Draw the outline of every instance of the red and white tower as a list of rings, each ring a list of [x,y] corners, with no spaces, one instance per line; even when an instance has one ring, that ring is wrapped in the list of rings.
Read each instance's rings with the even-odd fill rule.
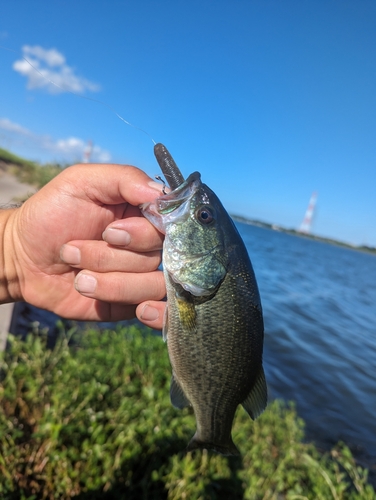
[[[89,163],[90,161],[91,156],[93,148],[93,144],[91,140],[89,140],[86,148],[85,149],[83,154],[83,158],[82,162],[85,163]]]
[[[310,199],[309,204],[307,209],[303,220],[298,231],[304,233],[309,234],[311,230],[312,221],[316,204],[317,198],[317,192],[313,192],[313,193]]]

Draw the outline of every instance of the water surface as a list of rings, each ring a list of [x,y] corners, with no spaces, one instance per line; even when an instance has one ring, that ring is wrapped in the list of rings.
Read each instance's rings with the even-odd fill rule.
[[[237,223],[238,228],[247,246],[257,277],[263,305],[266,335],[264,357],[265,369],[271,396],[296,401],[298,411],[307,423],[307,435],[320,443],[327,445],[343,440],[361,455],[367,455],[375,464],[376,455],[376,256],[369,254],[255,226]]]

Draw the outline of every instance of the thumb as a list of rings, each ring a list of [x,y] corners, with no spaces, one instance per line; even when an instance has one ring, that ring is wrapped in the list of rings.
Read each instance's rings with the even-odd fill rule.
[[[136,311],[136,315],[139,320],[147,326],[159,330],[163,328],[166,311],[167,303],[163,301],[148,301],[142,303],[137,306]]]

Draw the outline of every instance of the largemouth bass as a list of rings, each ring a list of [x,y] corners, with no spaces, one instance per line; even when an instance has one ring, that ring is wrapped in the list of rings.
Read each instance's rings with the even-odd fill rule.
[[[231,432],[236,408],[241,403],[253,420],[261,414],[267,403],[267,391],[262,361],[264,327],[260,297],[252,265],[244,244],[232,220],[213,191],[202,183],[199,172],[194,172],[185,180],[176,166],[167,164],[168,173],[162,165],[166,178],[170,183],[172,191],[141,207],[144,216],[165,235],[163,251],[163,266],[167,290],[167,307],[163,335],[167,343],[172,372],[170,395],[172,404],[179,409],[191,405],[195,414],[197,429],[187,449],[205,448],[227,455],[238,455],[239,451],[233,442]],[[156,150],[165,154],[165,161],[173,160],[164,146],[158,144]]]

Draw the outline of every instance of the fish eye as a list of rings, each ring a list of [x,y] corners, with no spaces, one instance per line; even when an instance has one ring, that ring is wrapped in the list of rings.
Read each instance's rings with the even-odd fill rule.
[[[211,223],[214,219],[214,212],[212,208],[207,206],[201,206],[196,212],[196,217],[199,222],[204,225],[207,225]]]

